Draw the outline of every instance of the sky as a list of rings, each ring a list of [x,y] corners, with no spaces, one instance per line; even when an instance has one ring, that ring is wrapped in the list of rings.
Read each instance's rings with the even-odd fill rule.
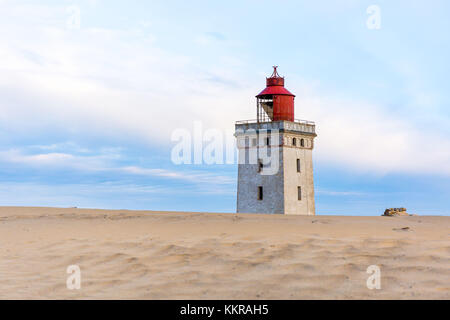
[[[44,206],[185,211],[236,212],[237,164],[175,164],[171,157],[176,129],[191,132],[198,122],[204,131],[215,130],[231,141],[235,121],[256,118],[256,96],[265,86],[265,77],[271,74],[273,65],[278,65],[280,74],[286,78],[286,87],[296,95],[295,118],[315,121],[317,136],[313,155],[317,215],[380,215],[388,207],[406,207],[410,213],[425,215],[450,215],[450,86],[448,81],[450,48],[450,4],[447,0],[372,1],[358,0],[322,1],[252,0],[230,1],[116,1],[112,0],[48,1],[0,0],[0,206]]]

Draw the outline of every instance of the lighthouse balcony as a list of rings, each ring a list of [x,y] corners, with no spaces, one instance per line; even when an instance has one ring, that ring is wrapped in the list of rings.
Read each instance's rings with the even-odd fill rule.
[[[275,121],[259,122],[256,120],[243,120],[241,121],[237,121],[235,126],[236,130],[241,130],[248,131],[246,130],[264,131],[268,131],[277,130],[281,132],[289,131],[302,133],[316,136],[315,123],[311,121],[304,120],[284,121],[286,120],[279,121]]]

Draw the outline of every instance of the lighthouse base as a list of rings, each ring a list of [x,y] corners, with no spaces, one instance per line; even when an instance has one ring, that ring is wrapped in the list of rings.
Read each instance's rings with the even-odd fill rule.
[[[277,122],[257,123],[244,123],[240,122],[236,124],[236,135],[239,154],[237,200],[237,213],[256,213],[302,215],[315,215],[314,182],[313,175],[312,152],[314,146],[315,126],[309,122],[298,122],[281,121]],[[267,153],[270,157],[263,157]],[[268,158],[271,163],[267,162]]]

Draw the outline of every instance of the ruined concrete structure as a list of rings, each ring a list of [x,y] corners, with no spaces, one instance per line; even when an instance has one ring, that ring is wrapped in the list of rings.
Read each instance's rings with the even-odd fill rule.
[[[390,209],[386,209],[383,215],[384,216],[409,216],[409,215],[406,208],[388,208]]]
[[[274,66],[274,72],[266,81],[267,87],[257,96],[257,120],[237,121],[235,134],[239,153],[237,207],[237,213],[260,213],[306,215],[315,215],[314,184],[313,173],[312,152],[316,135],[314,122],[294,119],[294,100],[295,96],[284,87],[284,78],[279,76]]]

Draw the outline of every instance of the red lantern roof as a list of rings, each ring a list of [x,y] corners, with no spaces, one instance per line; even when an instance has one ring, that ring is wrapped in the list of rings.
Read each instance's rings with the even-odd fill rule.
[[[269,78],[266,78],[266,88],[260,93],[255,97],[260,97],[268,95],[285,95],[292,96],[296,96],[290,92],[285,88],[284,87],[284,77],[282,77],[278,74],[277,70],[277,66],[273,66],[274,70],[272,74]]]

